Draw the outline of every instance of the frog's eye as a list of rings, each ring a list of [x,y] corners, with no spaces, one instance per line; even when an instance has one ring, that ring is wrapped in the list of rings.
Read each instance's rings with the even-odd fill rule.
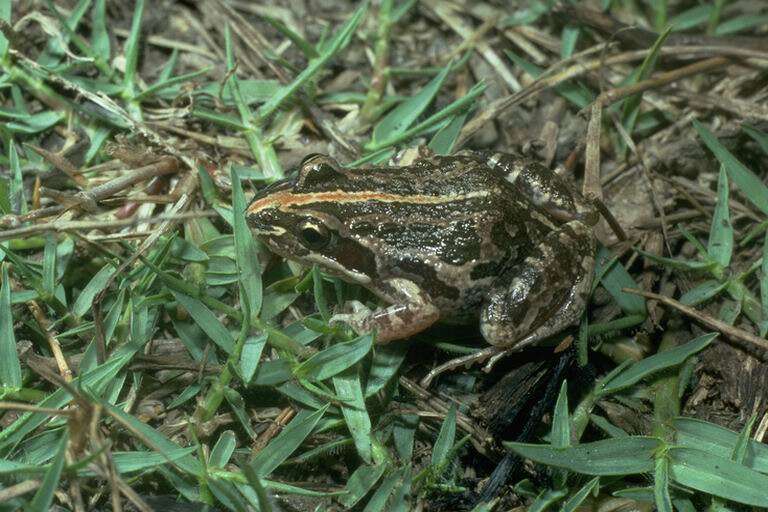
[[[307,247],[313,250],[319,250],[326,246],[331,241],[331,233],[325,226],[314,221],[305,221],[299,225],[299,236],[303,244]]]

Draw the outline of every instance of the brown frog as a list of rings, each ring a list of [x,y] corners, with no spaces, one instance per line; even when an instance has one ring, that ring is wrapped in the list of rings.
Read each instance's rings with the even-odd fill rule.
[[[596,244],[592,228],[598,217],[586,200],[558,175],[535,161],[508,154],[470,153],[451,156],[430,156],[403,167],[344,168],[331,158],[312,154],[302,162],[297,177],[281,181],[259,191],[245,213],[254,232],[275,254],[309,265],[318,264],[325,272],[365,287],[387,304],[372,311],[360,303],[352,303],[352,312],[335,315],[332,320],[348,322],[357,332],[376,331],[378,343],[405,338],[438,321],[462,323],[478,320],[483,337],[495,347],[518,348],[537,342],[576,322],[583,312],[592,281]]]

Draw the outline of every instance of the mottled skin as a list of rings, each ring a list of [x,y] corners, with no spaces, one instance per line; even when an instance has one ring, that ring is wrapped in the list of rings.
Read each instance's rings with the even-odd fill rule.
[[[376,330],[379,343],[407,337],[438,321],[468,323],[479,318],[481,330],[488,342],[499,347],[517,347],[536,342],[575,322],[583,310],[591,282],[595,248],[591,227],[598,218],[564,179],[537,163],[507,154],[465,154],[447,157],[433,156],[421,159],[408,166],[344,169],[328,157],[313,155],[305,159],[296,178],[282,181],[260,191],[246,211],[255,234],[277,254],[307,264],[317,264],[329,273],[366,287],[389,305],[371,312],[359,303],[353,304],[354,312],[335,316],[335,320],[346,321],[359,332]]]

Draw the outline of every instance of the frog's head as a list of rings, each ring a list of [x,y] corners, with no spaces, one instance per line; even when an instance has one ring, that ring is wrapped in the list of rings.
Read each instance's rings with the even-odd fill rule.
[[[346,185],[348,176],[333,158],[315,154],[304,158],[296,177],[277,182],[259,191],[246,210],[246,216],[253,233],[274,252],[288,259],[308,265],[316,264],[329,273],[359,284],[368,285],[375,270],[375,259],[368,249],[360,245],[358,240],[351,236],[344,225],[348,220],[345,205],[351,201]]]

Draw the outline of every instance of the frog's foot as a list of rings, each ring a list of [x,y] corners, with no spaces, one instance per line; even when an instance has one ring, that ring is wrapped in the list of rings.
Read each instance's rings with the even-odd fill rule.
[[[439,319],[439,311],[427,295],[412,282],[404,279],[397,278],[388,280],[384,289],[377,293],[392,305],[372,310],[357,301],[351,301],[346,305],[352,312],[336,314],[330,319],[330,323],[343,322],[351,326],[353,330],[359,334],[367,333],[376,331],[376,343],[386,343],[390,341],[409,337],[427,328]]]
[[[590,289],[594,265],[595,243],[589,227],[578,221],[570,221],[546,236],[522,263],[507,270],[494,284],[481,312],[480,328],[483,335],[490,344],[507,349],[519,349],[552,335],[577,322],[583,312]]]

